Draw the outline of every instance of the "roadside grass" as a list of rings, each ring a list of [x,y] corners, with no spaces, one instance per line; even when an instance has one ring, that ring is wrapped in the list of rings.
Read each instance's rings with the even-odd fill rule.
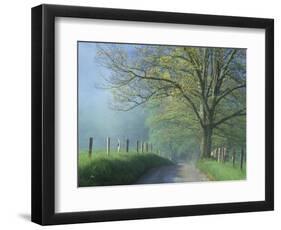
[[[244,166],[242,170],[241,170],[238,164],[233,167],[231,162],[220,163],[214,160],[201,160],[197,162],[197,167],[208,176],[210,180],[216,181],[235,180],[245,180],[246,178],[246,169]]]
[[[152,168],[160,166],[173,164],[173,162],[167,159],[152,153],[117,153],[112,152],[108,157],[105,151],[97,151],[90,159],[87,154],[83,152],[79,154],[78,175],[78,187],[96,186],[117,185],[125,185],[134,183],[140,176],[148,170]]]

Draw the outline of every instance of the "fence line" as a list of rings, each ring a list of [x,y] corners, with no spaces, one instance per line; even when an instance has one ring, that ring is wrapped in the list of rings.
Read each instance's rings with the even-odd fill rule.
[[[237,149],[235,148],[232,149],[232,155],[225,146],[219,146],[221,147],[216,147],[211,153],[211,157],[220,163],[231,162],[233,167],[235,167],[237,158]],[[239,166],[242,171],[243,169],[243,168],[246,156],[245,152],[244,147],[241,147],[240,158]]]
[[[153,150],[153,145],[154,144],[143,141],[136,140],[136,152],[139,153],[139,152],[144,153],[148,153],[150,149],[151,153]],[[112,144],[110,136],[106,137],[106,151],[107,155],[110,155],[110,153],[112,150]],[[90,137],[89,140],[88,154],[89,158],[91,158],[93,153],[93,146],[94,140],[93,142],[93,137]],[[125,152],[128,153],[130,150],[130,139],[128,138],[126,138],[125,143],[123,146]],[[121,142],[119,138],[117,140],[117,152],[119,153],[121,149]],[[159,151],[159,150],[157,152],[161,153]]]

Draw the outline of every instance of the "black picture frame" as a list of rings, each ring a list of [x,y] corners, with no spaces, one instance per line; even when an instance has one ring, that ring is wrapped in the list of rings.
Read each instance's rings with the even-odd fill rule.
[[[32,8],[32,207],[31,211],[33,222],[43,225],[63,224],[121,220],[186,216],[213,214],[245,212],[274,210],[274,204],[274,20],[270,19],[193,14],[116,9],[85,7],[54,5],[40,5]],[[265,29],[266,36],[265,41],[265,58],[266,106],[265,151],[265,201],[193,205],[165,207],[128,209],[63,213],[55,213],[55,45],[55,32],[54,28],[56,17],[120,20],[130,21],[164,23],[221,26],[247,28],[258,28]]]

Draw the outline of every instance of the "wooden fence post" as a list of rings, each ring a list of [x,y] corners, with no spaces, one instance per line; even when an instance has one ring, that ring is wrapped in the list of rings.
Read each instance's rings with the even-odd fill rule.
[[[218,148],[216,148],[215,151],[214,159],[217,159],[218,155]]]
[[[137,144],[136,149],[137,147],[137,153],[139,153],[139,141],[137,139]]]
[[[142,154],[144,150],[144,143],[145,142],[141,141],[141,150]]]
[[[117,147],[117,151],[119,154],[121,146],[121,142],[119,138],[118,138],[117,142],[118,140]]]
[[[110,137],[107,137],[107,155],[109,155],[110,151]]]
[[[126,152],[129,152],[129,139],[126,139]]]
[[[243,167],[244,153],[244,149],[242,146],[241,151],[241,155],[240,168],[242,171]]]
[[[90,137],[89,140],[89,146],[88,155],[90,159],[92,155],[92,153],[93,141],[93,137]]]
[[[222,162],[225,163],[226,159],[226,147],[223,147],[223,153]]]
[[[233,167],[235,167],[236,155],[236,151],[234,147],[233,151],[232,160]]]
[[[148,143],[146,141],[145,149],[146,147],[146,152],[148,152]]]
[[[221,161],[220,160],[220,156],[221,152],[220,148],[218,148],[217,157],[217,162]]]

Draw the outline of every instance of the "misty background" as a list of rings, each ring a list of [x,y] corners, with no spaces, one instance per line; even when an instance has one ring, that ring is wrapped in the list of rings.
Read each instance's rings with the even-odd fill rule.
[[[97,52],[97,43],[91,42],[78,42],[78,121],[79,151],[87,150],[89,142],[89,137],[93,137],[93,149],[106,149],[106,137],[111,137],[112,149],[117,149],[118,138],[121,142],[121,148],[124,148],[125,140],[129,137],[130,141],[130,145],[135,145],[136,140],[142,140],[144,141],[148,139],[148,129],[145,124],[147,113],[143,107],[139,107],[127,112],[114,110],[109,107],[112,100],[111,90],[100,87],[105,83],[104,77],[111,73],[96,61]],[[129,51],[131,45],[124,45],[124,48]]]

